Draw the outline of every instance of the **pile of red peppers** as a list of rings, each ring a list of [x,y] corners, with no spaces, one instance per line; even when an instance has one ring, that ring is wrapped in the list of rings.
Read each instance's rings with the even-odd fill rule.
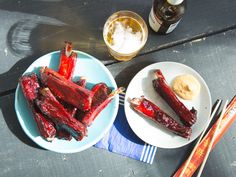
[[[191,126],[196,122],[197,118],[197,110],[196,110],[192,107],[191,111],[181,102],[172,90],[168,85],[165,78],[160,69],[158,69],[153,73],[156,75],[156,79],[153,80],[153,87],[155,91],[156,91],[175,112],[179,117],[183,125],[182,125],[174,119],[152,102],[143,96],[139,98],[134,98],[130,100],[131,106],[135,111],[140,113],[142,114],[147,118],[164,127],[168,130],[184,138],[185,138],[189,139],[192,133],[192,131]]]
[[[105,83],[96,83],[91,90],[86,88],[86,77],[81,77],[79,81],[75,82],[72,79],[77,60],[77,54],[72,49],[72,42],[65,42],[65,46],[61,51],[58,72],[47,67],[41,67],[39,77],[34,73],[23,75],[19,80],[23,93],[33,114],[34,119],[36,123],[41,136],[48,141],[52,141],[56,137],[60,139],[71,140],[73,138],[80,141],[87,135],[87,127],[90,126],[99,113],[109,104],[116,94],[122,93],[122,88],[119,88],[113,92]]]

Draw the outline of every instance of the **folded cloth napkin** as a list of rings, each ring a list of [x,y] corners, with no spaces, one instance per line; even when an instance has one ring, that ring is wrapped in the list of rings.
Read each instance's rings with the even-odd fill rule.
[[[98,148],[102,148],[112,152],[138,160],[144,162],[151,164],[152,164],[155,156],[157,147],[148,144],[141,140],[131,129],[129,125],[125,116],[123,104],[120,102],[119,109],[117,116],[111,128],[107,134],[96,144],[94,146]]]

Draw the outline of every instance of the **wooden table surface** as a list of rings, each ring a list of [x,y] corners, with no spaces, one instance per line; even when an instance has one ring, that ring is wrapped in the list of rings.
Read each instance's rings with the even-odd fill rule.
[[[232,0],[217,1],[213,0],[188,0],[186,14],[174,32],[167,35],[158,35],[149,28],[149,34],[147,43],[139,55],[129,62],[118,62],[110,56],[103,41],[102,34],[103,25],[108,17],[113,13],[119,10],[131,10],[141,15],[148,25],[148,17],[152,4],[151,0],[147,1],[139,0],[134,1],[128,0],[113,1],[105,0],[88,1],[64,0],[36,0],[32,1],[22,0],[15,1],[11,0],[0,0],[0,89],[0,132],[1,136],[0,145],[0,177],[30,176],[49,177],[67,176],[76,177],[170,177],[184,161],[193,148],[194,142],[181,148],[173,149],[164,149],[158,148],[153,165],[140,162],[129,158],[92,147],[82,152],[70,154],[61,154],[42,149],[29,139],[23,131],[17,119],[14,107],[14,95],[18,79],[28,66],[39,57],[51,51],[59,50],[66,39],[74,42],[74,48],[89,53],[103,62],[113,75],[118,85],[126,87],[135,74],[143,68],[153,63],[164,61],[172,61],[185,64],[196,70],[205,80],[210,90],[213,103],[218,99],[231,99],[236,93],[236,12],[236,1]],[[202,176],[227,177],[233,177],[236,173],[236,124],[234,123],[211,153],[203,172]]]

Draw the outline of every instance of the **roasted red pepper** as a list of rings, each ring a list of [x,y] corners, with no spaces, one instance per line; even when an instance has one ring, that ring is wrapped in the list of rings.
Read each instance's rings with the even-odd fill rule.
[[[63,105],[59,103],[59,102],[54,96],[48,88],[45,88],[40,90],[40,94],[39,98],[36,99],[36,103],[39,108],[42,112],[44,114],[48,116],[54,122],[61,127],[67,131],[77,140],[82,140],[82,138],[86,135],[87,131],[86,127],[80,122],[71,116],[66,110],[63,106]]]
[[[82,116],[82,124],[83,122],[86,126],[90,126],[99,113],[108,105],[115,96],[116,95],[124,91],[123,87],[119,88],[108,95],[105,100],[101,101],[100,104],[96,104],[91,107],[91,109]]]
[[[108,97],[111,92],[111,89],[104,83],[98,83],[93,86],[91,90],[94,94],[93,98],[92,103],[91,109],[93,109],[97,107]],[[84,111],[86,112],[80,111],[78,110],[76,114],[76,118],[81,121],[87,117],[85,115],[89,113],[90,112],[92,111]],[[83,80],[79,80],[81,81],[77,84],[83,84]]]
[[[182,103],[171,89],[168,85],[161,71],[162,70],[156,70],[155,73],[157,77],[157,79],[153,80],[153,84],[154,88],[156,91],[168,104],[175,112],[180,118],[181,121],[187,126],[191,126],[196,122],[197,118],[197,110],[196,110],[193,108],[190,110]]]
[[[35,120],[40,133],[40,135],[48,141],[53,141],[55,137],[57,132],[55,126],[53,122],[46,118],[45,117],[43,114],[34,107],[32,109],[34,118]]]
[[[85,76],[81,76],[80,78],[81,79],[76,82],[75,83],[80,86],[85,88],[86,86],[87,80]]]
[[[109,95],[111,93],[111,89],[104,83],[97,83],[99,84],[95,84],[92,88],[91,91],[94,92],[94,96],[92,102],[92,106],[97,106],[103,102]]]
[[[66,109],[68,113],[69,112],[73,118],[74,116],[75,118],[76,111],[77,113],[77,108],[73,106],[72,105],[60,100],[60,101]],[[84,88],[85,88],[86,84],[86,78],[85,77],[81,77],[79,81],[75,82],[76,84]]]
[[[54,138],[56,134],[56,130],[54,126],[53,122],[46,118],[45,117],[35,106],[34,102],[38,95],[39,84],[38,80],[37,75],[33,73],[34,74],[22,76],[19,80],[23,93],[28,103],[28,104],[32,111],[33,115],[34,118],[38,128],[40,135],[48,141],[52,141]]]
[[[40,87],[37,76],[35,73],[33,73],[31,74],[22,76],[22,78],[21,76],[19,80],[20,86],[21,84],[22,91],[26,99],[30,105],[31,107],[33,103],[36,98],[37,98],[38,90]]]
[[[77,113],[77,108],[71,105],[64,102],[63,104],[64,106],[67,110],[72,116],[73,117],[75,117],[76,111]],[[86,84],[86,78],[85,77],[81,77],[79,81],[76,82],[76,84],[84,88],[85,88]]]
[[[59,74],[50,68],[44,67],[40,69],[41,76],[41,80],[44,85],[48,86],[52,93],[62,100],[76,107],[82,111],[86,111],[90,109],[91,107],[92,101],[94,94],[93,92],[74,83],[64,78]]]
[[[69,132],[62,128],[58,125],[56,126],[57,132],[57,137],[58,139],[62,139],[70,141],[72,138],[71,134]]]
[[[77,55],[76,53],[72,51],[72,43],[70,42],[65,42],[65,46],[61,51],[60,58],[60,62],[58,72],[60,74],[64,77],[70,81],[73,76],[75,67],[77,59]]]
[[[75,67],[77,60],[77,55],[76,53],[72,51],[72,43],[70,42],[65,42],[65,46],[64,47],[61,51],[60,56],[60,62],[58,72],[60,74],[67,79],[70,80],[72,79]],[[61,128],[58,128],[57,135],[59,139],[62,139],[71,140],[71,135],[65,130]],[[76,112],[77,108],[67,104],[66,107],[67,111],[74,117],[74,116]]]
[[[131,107],[136,111],[143,114],[144,115],[148,118],[152,120],[162,126],[165,127],[172,132],[185,138],[190,138],[192,131],[190,127],[186,127],[181,125],[170,116],[159,108],[158,106],[153,103],[142,96],[141,98],[135,98],[131,99]]]

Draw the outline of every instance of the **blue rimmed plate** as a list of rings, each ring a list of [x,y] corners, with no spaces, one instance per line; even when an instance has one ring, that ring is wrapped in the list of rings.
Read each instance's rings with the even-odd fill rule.
[[[88,129],[88,136],[81,141],[76,141],[73,137],[71,141],[62,140],[55,138],[52,142],[48,142],[41,137],[39,133],[31,111],[28,106],[21,89],[19,83],[16,90],[15,99],[15,110],[19,121],[24,131],[35,143],[44,148],[53,151],[63,153],[72,153],[81,151],[86,149],[90,147],[96,143],[102,138],[112,125],[114,121],[117,114],[118,110],[119,97],[117,96],[113,99],[111,103],[100,113],[93,123]],[[87,81],[90,85],[101,82],[105,82],[110,88],[115,89],[117,88],[116,82],[111,74],[107,68],[98,60],[92,56],[80,51],[75,51],[78,56],[78,60],[75,68],[74,77],[86,76]],[[24,74],[34,72],[38,74],[39,66],[47,66],[57,71],[59,63],[60,51],[54,51],[56,52],[49,53],[41,57],[32,63],[24,73]]]

